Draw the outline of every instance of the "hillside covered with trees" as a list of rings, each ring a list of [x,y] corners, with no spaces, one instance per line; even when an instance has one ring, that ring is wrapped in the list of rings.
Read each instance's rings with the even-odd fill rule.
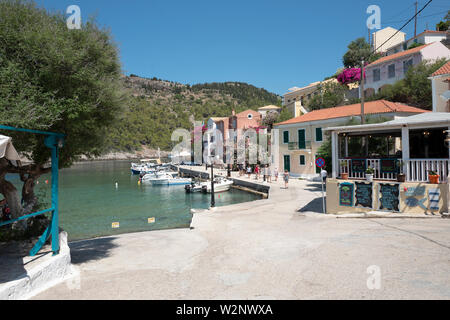
[[[125,88],[129,90],[130,96],[120,116],[115,125],[111,126],[107,133],[108,142],[105,151],[130,151],[137,150],[143,145],[153,148],[160,147],[163,151],[172,149],[171,134],[177,128],[193,129],[193,121],[205,121],[211,117],[221,117],[230,116],[233,109],[238,113],[247,109],[256,110],[260,107],[271,104],[276,105],[281,105],[281,97],[266,90],[245,83],[235,82],[197,84],[192,86],[154,78],[150,79],[139,77],[135,75],[129,75],[122,79]]]

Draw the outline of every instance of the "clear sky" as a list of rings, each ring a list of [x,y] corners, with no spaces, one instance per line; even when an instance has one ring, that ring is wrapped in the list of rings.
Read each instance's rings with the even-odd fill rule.
[[[38,5],[53,11],[65,11],[69,5],[79,5],[83,20],[95,15],[98,24],[109,28],[120,50],[124,74],[132,73],[146,77],[154,77],[189,84],[209,82],[239,81],[246,82],[281,95],[293,86],[300,87],[334,74],[337,69],[342,66],[342,57],[349,42],[359,37],[368,37],[366,8],[372,4],[380,6],[382,27],[390,26],[398,28],[414,14],[414,0],[368,0],[315,1],[287,0],[221,0],[194,0],[188,1],[154,0],[37,0]],[[417,31],[422,32],[427,27],[434,30],[437,22],[445,16],[445,11],[450,8],[448,0],[434,0],[419,17]],[[413,35],[414,26],[413,22],[404,29],[409,39]],[[420,0],[419,9],[429,1]]]

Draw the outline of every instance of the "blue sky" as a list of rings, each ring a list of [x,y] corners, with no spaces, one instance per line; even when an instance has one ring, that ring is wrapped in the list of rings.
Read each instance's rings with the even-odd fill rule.
[[[382,27],[389,26],[398,28],[414,14],[414,0],[392,0],[373,1],[357,0],[333,1],[266,0],[229,0],[225,1],[207,0],[176,1],[168,0],[79,0],[37,0],[37,4],[51,11],[65,11],[69,5],[77,5],[81,8],[82,20],[94,15],[99,24],[109,28],[120,50],[124,74],[132,73],[146,77],[155,77],[188,84],[211,82],[236,81],[246,82],[281,95],[293,86],[303,86],[331,75],[342,65],[342,57],[349,42],[359,37],[368,37],[366,8],[373,4],[380,6]],[[436,24],[450,7],[447,0],[433,0],[418,19],[418,33],[424,31],[428,22],[429,29],[434,29]],[[404,29],[409,39],[413,34],[414,22]],[[428,1],[423,0],[419,2],[419,9]]]

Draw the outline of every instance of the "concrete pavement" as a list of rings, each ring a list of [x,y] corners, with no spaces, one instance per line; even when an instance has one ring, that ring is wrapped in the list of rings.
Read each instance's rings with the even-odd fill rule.
[[[79,276],[52,288],[35,297],[35,299],[450,299],[450,219],[341,219],[321,214],[320,183],[291,180],[288,189],[283,189],[281,178],[278,183],[272,183],[269,199],[234,205],[194,214],[192,230],[184,229],[137,233],[71,243],[73,264],[79,269]],[[374,284],[380,284],[380,289],[374,289]]]

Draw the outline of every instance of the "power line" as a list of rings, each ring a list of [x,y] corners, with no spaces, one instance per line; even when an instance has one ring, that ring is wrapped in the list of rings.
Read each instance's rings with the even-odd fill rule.
[[[390,40],[405,27],[423,11],[433,0],[429,0],[425,6],[421,9],[411,18],[398,30],[389,38],[379,46],[373,50],[369,57],[373,55],[376,51]]]
[[[440,15],[444,13],[446,13],[450,10],[445,10],[447,11],[443,11],[428,15],[424,16],[418,16],[418,19]],[[407,21],[406,18],[405,20],[389,21],[383,21],[383,24],[386,24],[399,23]]]

